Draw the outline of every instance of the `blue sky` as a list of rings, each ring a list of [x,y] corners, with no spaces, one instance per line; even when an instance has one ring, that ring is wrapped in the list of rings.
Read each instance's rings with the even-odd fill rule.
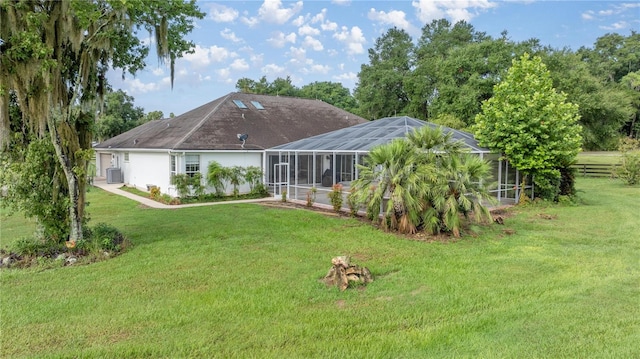
[[[265,75],[270,82],[279,77],[290,76],[294,85],[298,87],[317,81],[339,82],[351,90],[355,87],[360,66],[368,62],[367,50],[373,47],[375,40],[393,26],[404,29],[416,40],[420,37],[421,27],[435,19],[446,18],[452,23],[464,19],[476,29],[496,38],[506,29],[510,40],[519,41],[536,38],[544,45],[575,50],[582,46],[592,47],[597,38],[609,33],[617,33],[626,36],[640,29],[640,1],[517,1],[467,0],[359,1],[355,0],[295,1],[266,0],[262,1],[198,1],[200,8],[207,16],[198,22],[189,37],[196,45],[195,52],[176,61],[174,89],[170,86],[169,69],[152,56],[147,61],[148,67],[134,76],[127,75],[123,82],[120,71],[110,73],[109,80],[115,89],[122,89],[135,98],[135,105],[144,108],[146,112],[161,110],[167,117],[171,112],[178,115],[234,91],[237,80],[244,77],[256,80]]]

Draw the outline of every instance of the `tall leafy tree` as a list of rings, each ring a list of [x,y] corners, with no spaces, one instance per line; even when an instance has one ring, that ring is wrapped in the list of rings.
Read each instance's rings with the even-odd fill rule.
[[[356,103],[355,99],[351,94],[349,89],[344,87],[341,83],[324,81],[320,82],[315,82],[302,86],[299,93],[300,97],[304,98],[321,100],[332,105],[350,112],[356,112]]]
[[[590,65],[592,73],[605,81],[612,83],[618,83],[626,74],[640,70],[640,43],[640,33],[633,31],[629,36],[625,36],[615,33],[610,33],[600,37],[596,41],[592,49],[582,47],[578,50],[578,54]]]
[[[96,138],[100,141],[110,138],[127,131],[138,125],[140,120],[144,115],[144,109],[134,105],[134,98],[121,90],[116,91],[110,91],[104,95],[102,110],[97,117]]]
[[[553,88],[550,74],[540,57],[531,57],[527,54],[514,61],[505,78],[494,89],[494,96],[482,104],[482,113],[476,116],[475,133],[479,143],[503,154],[515,168],[534,177],[538,195],[548,199],[555,199],[560,190],[561,172],[565,171],[575,159],[580,150],[582,141],[578,110],[578,106],[566,101],[566,95],[558,92]],[[571,184],[562,188],[574,188]]]
[[[593,74],[588,63],[582,60],[580,56],[566,49],[559,51],[550,51],[543,56],[543,61],[549,70],[555,90],[566,93],[568,101],[579,106],[580,123],[583,129],[583,148],[591,150],[610,150],[615,149],[624,126],[631,117],[634,111],[628,92],[621,86],[615,83],[607,83]]]
[[[448,70],[443,70],[443,64],[450,60],[450,53],[455,50],[466,46],[472,43],[478,43],[487,38],[485,34],[477,31],[469,24],[463,21],[458,22],[454,25],[445,19],[439,19],[425,25],[422,29],[422,33],[415,50],[415,68],[411,77],[406,83],[406,90],[410,95],[410,113],[415,117],[425,119],[438,116],[438,113],[431,113],[431,107],[437,99],[446,91],[445,87],[449,85],[442,81],[452,81],[451,86],[455,86],[454,82],[464,76],[468,76],[470,67],[460,63],[451,65]],[[463,59],[453,59],[457,61]]]
[[[137,125],[140,125],[150,121],[162,119],[164,118],[164,115],[162,111],[156,110],[157,111],[152,111],[147,113],[143,116],[137,121]]]
[[[145,59],[149,50],[138,36],[139,32],[154,34],[158,58],[169,62],[173,79],[175,60],[193,48],[193,43],[183,37],[193,29],[193,20],[204,16],[193,1],[172,0],[164,1],[126,1],[104,0],[82,1],[22,1],[0,0],[0,32],[4,41],[0,55],[0,109],[7,108],[10,93],[15,93],[22,113],[23,122],[40,138],[49,137],[55,151],[55,160],[64,174],[64,186],[68,191],[69,241],[77,241],[83,238],[84,197],[87,181],[87,166],[91,156],[91,143],[97,103],[107,88],[106,73],[111,67],[133,74],[145,66]],[[0,144],[3,149],[9,148],[10,128],[4,120]],[[8,117],[5,111],[2,115],[3,120]]]
[[[368,50],[369,64],[363,64],[358,75],[358,84],[354,92],[354,96],[359,104],[360,114],[367,118],[373,119],[390,116],[406,114],[410,98],[405,88],[405,83],[412,73],[414,45],[409,34],[403,30],[394,27],[390,29],[382,36],[376,40],[374,47]]]
[[[640,71],[636,71],[628,74],[621,80],[622,87],[626,89],[631,99],[631,104],[633,108],[633,112],[630,117],[630,122],[629,120],[623,129],[623,134],[636,139],[640,138]]]

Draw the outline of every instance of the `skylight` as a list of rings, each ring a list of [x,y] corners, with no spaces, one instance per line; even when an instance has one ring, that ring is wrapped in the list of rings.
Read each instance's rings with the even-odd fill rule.
[[[242,101],[238,100],[233,100],[234,104],[239,108],[242,109],[246,109],[248,108]]]
[[[261,104],[260,102],[256,101],[251,101],[252,105],[257,109],[260,110],[264,110],[264,108]]]

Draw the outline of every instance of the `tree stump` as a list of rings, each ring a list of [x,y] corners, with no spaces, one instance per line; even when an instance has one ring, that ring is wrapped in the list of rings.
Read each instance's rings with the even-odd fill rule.
[[[371,273],[366,267],[361,267],[357,265],[350,265],[350,258],[346,256],[340,256],[332,259],[332,266],[327,274],[323,279],[323,282],[328,286],[337,286],[342,292],[348,287],[350,282],[365,284],[372,282],[373,280]]]

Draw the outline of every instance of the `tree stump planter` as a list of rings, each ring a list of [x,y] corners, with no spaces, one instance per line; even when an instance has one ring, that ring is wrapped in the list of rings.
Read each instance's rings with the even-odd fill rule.
[[[366,284],[372,282],[373,280],[371,273],[366,267],[362,267],[350,264],[350,258],[346,256],[340,256],[332,259],[332,267],[322,281],[328,286],[337,286],[342,292],[348,287],[350,283],[361,284]]]

